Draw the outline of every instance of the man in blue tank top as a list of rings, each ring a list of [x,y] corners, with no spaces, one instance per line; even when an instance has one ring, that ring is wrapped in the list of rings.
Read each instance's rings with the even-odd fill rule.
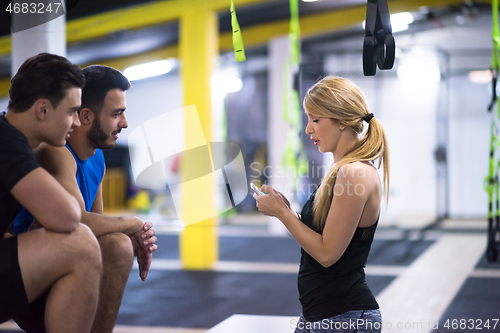
[[[106,66],[95,65],[84,68],[85,87],[82,93],[82,105],[79,115],[81,126],[74,129],[65,147],[55,147],[44,145],[34,151],[40,165],[55,177],[63,187],[75,197],[79,203],[82,211],[82,222],[90,227],[100,244],[103,263],[103,273],[100,287],[98,308],[91,332],[112,332],[117,316],[125,286],[132,267],[134,254],[136,255],[139,266],[141,279],[145,281],[152,258],[152,253],[157,248],[152,222],[144,222],[136,217],[122,217],[114,218],[103,215],[102,181],[105,171],[105,163],[101,149],[114,149],[120,131],[128,126],[124,113],[126,107],[125,92],[130,86],[129,82],[119,71]],[[32,220],[20,217],[13,228],[18,232],[23,232]]]

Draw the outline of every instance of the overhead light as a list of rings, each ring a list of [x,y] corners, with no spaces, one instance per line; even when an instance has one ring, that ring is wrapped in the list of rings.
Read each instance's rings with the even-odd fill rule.
[[[409,26],[409,24],[413,23],[413,17],[411,13],[407,12],[401,12],[403,13],[399,13],[391,15],[390,14],[390,18],[392,27],[392,33],[407,30]]]
[[[393,33],[403,31],[408,29],[409,28],[409,24],[413,23],[413,17],[411,13],[407,12],[401,12],[403,13],[399,13],[390,15],[391,24]],[[366,21],[363,21],[362,26],[364,30],[366,23]]]
[[[304,2],[314,2],[319,0],[301,0]]]
[[[168,60],[162,60],[129,67],[123,71],[123,75],[131,81],[143,79],[160,75],[165,74],[172,70],[174,64],[172,60],[166,59]]]
[[[439,66],[431,64],[407,64],[403,65],[399,65],[397,68],[397,74],[398,78],[404,81],[409,81],[418,83],[433,82],[439,82],[441,78],[441,75]]]
[[[231,75],[216,74],[212,77],[211,84],[212,89],[222,93],[230,93],[237,92],[241,90],[243,85],[241,78]]]
[[[491,82],[492,78],[492,74],[490,70],[483,70],[481,71],[473,71],[469,72],[468,77],[470,82],[478,84],[483,84]]]

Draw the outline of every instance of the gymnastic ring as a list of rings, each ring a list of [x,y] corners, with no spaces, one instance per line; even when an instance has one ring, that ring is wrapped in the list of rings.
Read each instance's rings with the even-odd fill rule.
[[[384,44],[378,45],[377,50],[377,57],[378,67],[381,69],[390,69],[393,67],[395,58],[395,42],[394,38],[391,34],[387,34],[384,39]]]

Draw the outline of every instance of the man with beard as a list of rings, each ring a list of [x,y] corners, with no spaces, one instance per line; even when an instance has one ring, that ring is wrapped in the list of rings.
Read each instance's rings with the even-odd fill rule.
[[[144,222],[136,217],[122,217],[114,218],[103,215],[102,181],[105,171],[104,158],[101,149],[112,149],[115,145],[121,130],[128,127],[124,112],[126,108],[125,93],[130,87],[129,81],[118,71],[107,66],[93,65],[83,69],[86,84],[82,92],[82,106],[79,112],[80,127],[74,129],[65,147],[54,147],[46,145],[34,151],[40,165],[55,177],[61,185],[77,199],[82,211],[82,223],[90,227],[100,244],[103,262],[103,268],[97,312],[92,328],[92,332],[112,332],[117,316],[125,286],[136,254],[142,281],[146,279],[152,258],[152,253],[157,248],[152,222]],[[26,221],[33,221],[24,217],[15,222],[14,230],[21,233],[26,227]]]

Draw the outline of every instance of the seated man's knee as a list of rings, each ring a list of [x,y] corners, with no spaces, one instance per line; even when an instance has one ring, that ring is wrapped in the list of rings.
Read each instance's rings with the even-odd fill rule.
[[[78,259],[79,264],[85,264],[93,266],[100,270],[102,266],[102,263],[100,249],[98,241],[89,227],[81,223],[80,223],[78,227],[71,233],[69,243],[72,250],[72,254]]]
[[[125,234],[121,233],[112,233],[98,238],[101,249],[102,255],[104,261],[112,262],[116,265],[132,266],[134,254],[132,243],[130,237]]]

